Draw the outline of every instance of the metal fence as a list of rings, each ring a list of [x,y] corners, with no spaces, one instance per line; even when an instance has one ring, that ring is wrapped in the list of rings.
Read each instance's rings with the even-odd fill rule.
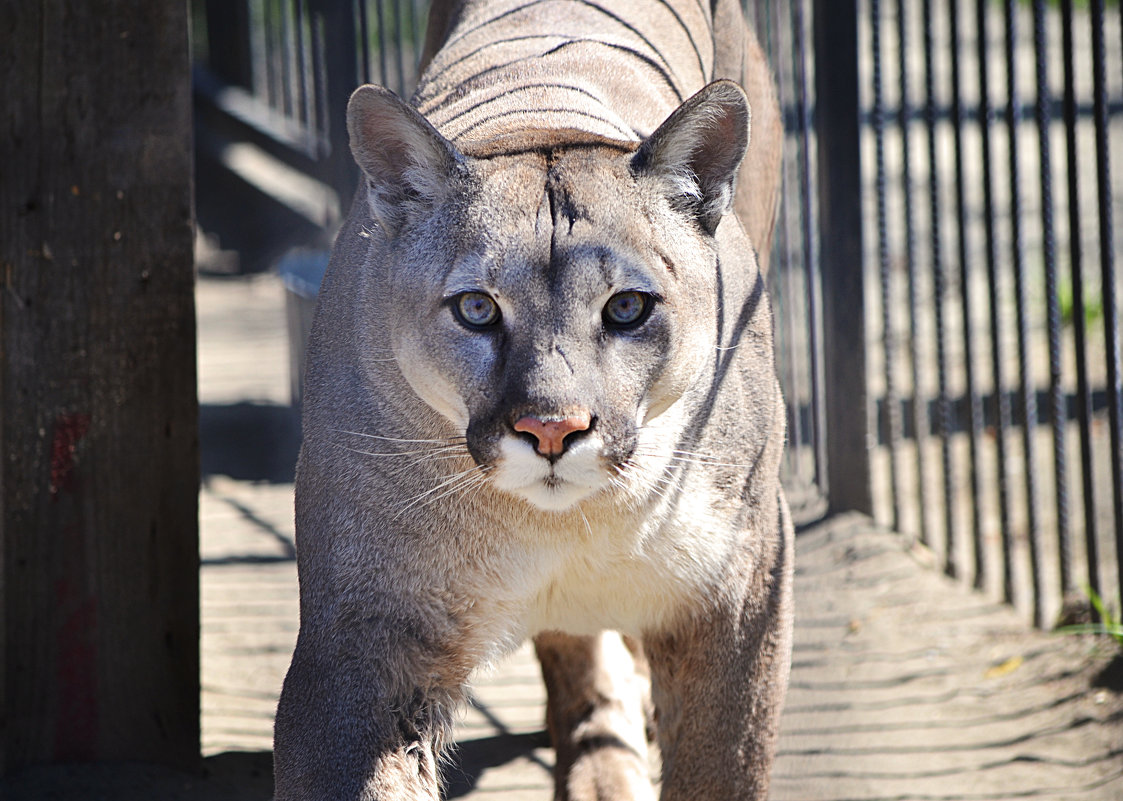
[[[1118,286],[1114,276],[1123,117],[1123,15],[1118,4],[997,0],[746,0],[746,12],[771,57],[785,116],[785,184],[769,281],[775,305],[778,366],[789,409],[789,443],[783,472],[790,495],[804,510],[858,508],[933,549],[946,569],[1030,611],[1039,625],[1049,625],[1065,599],[1085,586],[1106,599],[1118,598],[1123,562]],[[248,184],[302,224],[271,225],[266,262],[294,244],[326,245],[355,184],[343,126],[346,97],[357,83],[374,80],[408,97],[415,80],[426,15],[424,0],[196,0],[196,92],[201,162]],[[248,203],[239,203],[239,233],[246,229]],[[200,169],[200,220],[206,194]],[[253,145],[254,159],[238,148]]]
[[[193,0],[194,70],[200,223],[222,238],[222,247],[238,250],[243,270],[267,269],[291,247],[303,245],[326,246],[349,202],[358,178],[346,144],[345,111],[350,92],[362,82],[377,82],[408,98],[415,82],[426,20],[428,0]]]
[[[808,518],[823,510],[826,499],[826,429],[823,381],[820,284],[817,270],[819,182],[815,170],[815,153],[818,141],[812,122],[815,81],[811,4],[807,2],[776,2],[772,0],[751,0],[745,4],[746,15],[769,57],[781,102],[785,132],[783,174],[784,191],[779,205],[769,285],[775,311],[775,340],[780,378],[788,410],[788,447],[785,453],[784,480],[791,503]]]
[[[914,534],[937,552],[947,572],[999,591],[1004,599],[1030,611],[1037,625],[1050,625],[1066,597],[1079,597],[1082,584],[1101,596],[1116,598],[1123,566],[1123,480],[1121,476],[1119,291],[1113,260],[1119,241],[1116,211],[1119,207],[1123,82],[1120,39],[1123,17],[1116,5],[1108,19],[1102,2],[867,0],[862,15],[864,206],[869,346],[877,441],[872,466],[875,512],[889,527]]]

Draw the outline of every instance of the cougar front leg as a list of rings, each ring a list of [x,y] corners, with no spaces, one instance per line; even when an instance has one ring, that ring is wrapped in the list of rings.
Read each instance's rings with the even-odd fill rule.
[[[580,637],[551,632],[537,635],[535,644],[547,690],[547,725],[556,754],[555,801],[653,801],[654,794],[648,774],[646,724],[648,681],[645,670],[638,669],[637,657],[615,632],[605,632],[595,637]]]
[[[768,556],[775,562],[761,565],[761,553],[750,545],[734,567],[734,576],[708,606],[699,609],[672,630],[644,635],[644,647],[650,665],[659,743],[663,759],[662,801],[762,801],[768,797],[769,779],[790,665],[791,637],[791,529],[784,524],[779,545]]]
[[[276,801],[437,801],[440,796],[437,757],[445,735],[458,687],[446,688],[433,683],[433,674],[424,672],[424,660],[411,659],[406,652],[388,653],[396,644],[387,642],[385,630],[374,635],[374,642],[339,642],[302,631],[280,698],[276,717],[274,763]]]

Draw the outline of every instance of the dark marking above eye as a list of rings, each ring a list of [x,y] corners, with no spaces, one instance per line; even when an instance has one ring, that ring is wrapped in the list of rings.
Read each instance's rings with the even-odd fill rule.
[[[547,154],[548,161],[551,165],[547,178],[547,192],[549,197],[552,215],[558,220],[559,215],[568,221],[568,234],[572,234],[575,223],[583,215],[567,191],[560,184],[557,171],[552,167],[552,162],[556,154]]]
[[[665,268],[672,277],[677,277],[677,272],[674,263],[666,253],[657,249],[656,254]]]

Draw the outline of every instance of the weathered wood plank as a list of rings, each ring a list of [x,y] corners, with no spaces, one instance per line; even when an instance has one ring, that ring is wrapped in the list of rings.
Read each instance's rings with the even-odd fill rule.
[[[187,4],[113,0],[91,4],[43,0],[3,4],[0,15],[5,44],[0,50],[0,108],[0,353],[0,721],[0,772],[41,761],[125,758],[187,764],[198,757],[197,419],[192,250],[192,170]]]

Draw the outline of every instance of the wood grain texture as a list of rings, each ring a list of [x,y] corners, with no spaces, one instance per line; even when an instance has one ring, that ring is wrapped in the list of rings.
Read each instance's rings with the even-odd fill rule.
[[[192,248],[192,172],[187,4],[121,0],[87,4],[42,0],[3,4],[0,100],[0,327],[0,654],[0,771],[35,762],[122,758],[189,764],[198,758],[197,416]]]

